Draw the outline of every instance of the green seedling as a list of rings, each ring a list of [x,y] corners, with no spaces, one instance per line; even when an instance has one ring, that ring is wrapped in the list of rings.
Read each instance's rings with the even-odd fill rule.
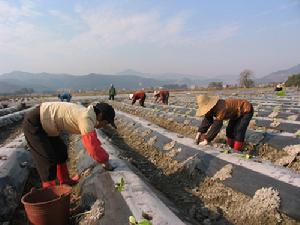
[[[136,224],[137,224],[137,222],[134,216],[129,216],[129,223],[133,225]]]
[[[231,152],[231,150],[227,149],[220,152],[222,152],[222,153],[226,154],[230,154]]]
[[[252,158],[253,157],[249,154],[245,154],[245,158],[248,159]]]
[[[224,153],[226,154],[230,154],[231,152],[231,150],[227,149],[229,150],[225,150]]]
[[[152,225],[152,224],[149,220],[143,219],[137,224],[140,225]]]
[[[124,190],[125,186],[125,182],[123,178],[123,176],[120,181],[121,182],[116,183],[115,186],[115,190],[119,192],[125,191]]]
[[[278,91],[277,94],[277,96],[286,96],[285,92],[283,91]]]
[[[145,219],[142,219],[142,220],[138,222],[134,216],[130,216],[129,219],[129,221],[130,225],[152,225],[152,224],[149,220]]]
[[[295,134],[295,136],[299,138],[300,136],[300,130],[298,130]]]
[[[241,158],[249,159],[252,158],[252,155],[248,154],[239,154],[238,156]]]

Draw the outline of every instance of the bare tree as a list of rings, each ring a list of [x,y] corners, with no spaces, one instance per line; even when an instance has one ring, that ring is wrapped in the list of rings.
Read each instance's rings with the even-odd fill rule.
[[[253,71],[249,70],[250,69],[247,69],[243,70],[240,74],[240,78],[239,80],[240,86],[247,88],[252,87],[254,86],[254,82],[252,78],[253,76]]]

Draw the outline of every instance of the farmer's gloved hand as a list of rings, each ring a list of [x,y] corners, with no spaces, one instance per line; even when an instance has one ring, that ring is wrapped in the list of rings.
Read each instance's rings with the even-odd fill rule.
[[[112,166],[109,162],[108,160],[107,162],[102,164],[103,168],[108,171],[112,171],[116,168]]]
[[[208,142],[205,138],[205,140],[199,143],[199,145],[204,146],[208,144]]]

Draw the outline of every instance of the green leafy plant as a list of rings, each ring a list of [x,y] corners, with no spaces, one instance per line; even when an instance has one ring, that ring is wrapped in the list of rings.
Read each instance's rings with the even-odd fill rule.
[[[130,225],[152,225],[152,224],[149,220],[145,219],[142,219],[142,220],[138,222],[134,216],[130,216],[129,219],[129,221]]]
[[[277,94],[277,96],[286,96],[286,93],[283,91],[278,91]]]
[[[129,223],[132,224],[137,224],[137,222],[134,216],[129,216]]]
[[[248,154],[239,154],[238,156],[241,158],[249,159],[252,158],[252,155]]]
[[[223,150],[222,149],[221,153],[228,154],[232,153],[231,152],[231,150],[227,149]]]
[[[143,219],[137,224],[140,225],[152,225],[152,224],[149,220]]]
[[[116,183],[115,186],[115,190],[119,192],[120,192],[124,191],[125,187],[125,182],[123,178],[123,176],[120,181],[121,182]]]

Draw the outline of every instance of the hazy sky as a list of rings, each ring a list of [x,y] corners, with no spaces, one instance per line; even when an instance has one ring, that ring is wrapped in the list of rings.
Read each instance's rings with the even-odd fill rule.
[[[300,63],[300,0],[288,0],[221,0],[217,1],[211,0],[202,1],[198,0],[117,0],[54,0],[20,1],[0,0],[0,74],[17,70],[32,72],[67,73],[75,74],[100,73],[115,73],[129,68],[142,72],[157,73],[172,72],[205,76],[236,74],[246,68],[253,70],[258,77],[280,69],[285,69]]]

